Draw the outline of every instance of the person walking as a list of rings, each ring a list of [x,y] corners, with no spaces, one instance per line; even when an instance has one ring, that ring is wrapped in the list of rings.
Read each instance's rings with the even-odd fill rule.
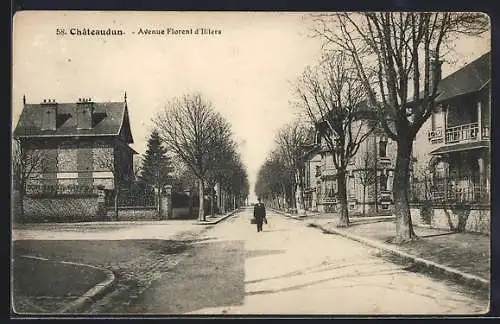
[[[261,198],[259,196],[258,201],[258,202],[254,207],[254,217],[256,221],[257,227],[257,232],[261,232],[262,230],[264,220],[265,222],[266,216],[266,211],[264,203],[261,202]]]

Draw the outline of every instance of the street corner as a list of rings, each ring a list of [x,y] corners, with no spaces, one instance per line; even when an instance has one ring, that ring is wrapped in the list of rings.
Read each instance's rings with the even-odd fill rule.
[[[111,271],[87,265],[29,256],[18,256],[13,261],[12,311],[18,315],[45,314],[59,314],[64,313],[68,310],[76,309],[84,305],[95,295],[113,282],[114,276]]]

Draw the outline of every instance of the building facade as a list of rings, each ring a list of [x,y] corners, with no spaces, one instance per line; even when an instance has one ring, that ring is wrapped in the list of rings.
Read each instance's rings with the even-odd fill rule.
[[[346,177],[348,208],[352,214],[365,213],[370,214],[388,212],[392,211],[392,183],[396,152],[396,144],[387,137],[381,128],[372,126],[364,120],[354,121],[354,129],[359,126],[361,134],[371,131],[369,136],[363,141],[355,155],[348,163]],[[309,148],[304,156],[305,172],[305,184],[304,193],[306,210],[325,212],[336,212],[340,206],[337,198],[338,188],[337,181],[338,173],[333,160],[333,155],[328,150],[325,139],[318,132],[315,137],[315,142],[307,146]]]
[[[348,195],[349,210],[357,214],[361,214],[366,213],[372,215],[391,211],[393,204],[392,190],[397,144],[385,135],[382,129],[376,128],[361,144],[356,154],[350,162],[348,166],[348,185],[347,189]]]
[[[304,209],[312,211],[318,211],[318,190],[321,186],[321,180],[318,178],[320,173],[320,168],[322,164],[322,156],[317,152],[314,143],[304,146],[304,154],[303,158],[304,164],[304,186],[303,190],[304,202]]]
[[[438,88],[437,107],[417,135],[414,146],[413,191],[413,198],[418,201],[425,198],[422,181],[426,180],[432,184],[426,187],[428,191],[428,196],[434,200],[444,200],[452,202],[477,203],[489,203],[491,164],[490,149],[491,89],[490,85],[491,77],[490,52],[478,58],[440,81]]]
[[[31,156],[38,156],[37,163],[31,166],[32,170],[26,180],[26,194],[48,190],[54,190],[62,194],[66,191],[76,188],[94,188],[101,185],[108,191],[113,191],[117,185],[128,187],[134,178],[133,167],[133,155],[137,153],[129,146],[133,141],[128,113],[126,97],[123,102],[94,102],[89,99],[80,99],[74,103],[59,103],[54,100],[45,100],[39,104],[28,104],[24,99],[24,106],[19,120],[14,132],[14,138],[18,140],[22,150]]]

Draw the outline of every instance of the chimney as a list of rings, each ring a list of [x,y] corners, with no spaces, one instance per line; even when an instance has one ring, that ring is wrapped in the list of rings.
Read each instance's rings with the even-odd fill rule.
[[[434,87],[434,85],[440,82],[442,77],[442,71],[441,67],[443,63],[443,61],[433,55],[430,62],[430,88],[431,92]]]
[[[57,109],[58,105],[55,99],[44,99],[42,103],[40,104],[41,106],[41,115],[42,113],[41,119],[42,123],[41,128],[43,130],[56,130],[57,124],[56,125],[57,117]]]
[[[94,104],[90,98],[79,98],[77,105],[77,129],[91,129],[93,125]]]

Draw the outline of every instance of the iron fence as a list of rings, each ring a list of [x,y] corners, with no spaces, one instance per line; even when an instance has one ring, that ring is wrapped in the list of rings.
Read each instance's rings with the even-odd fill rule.
[[[480,177],[457,177],[455,178],[440,178],[417,180],[412,181],[409,190],[409,197],[411,202],[419,203],[429,201],[437,203],[443,202],[458,203],[489,203],[490,197],[490,192],[489,187],[484,179],[480,179]]]

